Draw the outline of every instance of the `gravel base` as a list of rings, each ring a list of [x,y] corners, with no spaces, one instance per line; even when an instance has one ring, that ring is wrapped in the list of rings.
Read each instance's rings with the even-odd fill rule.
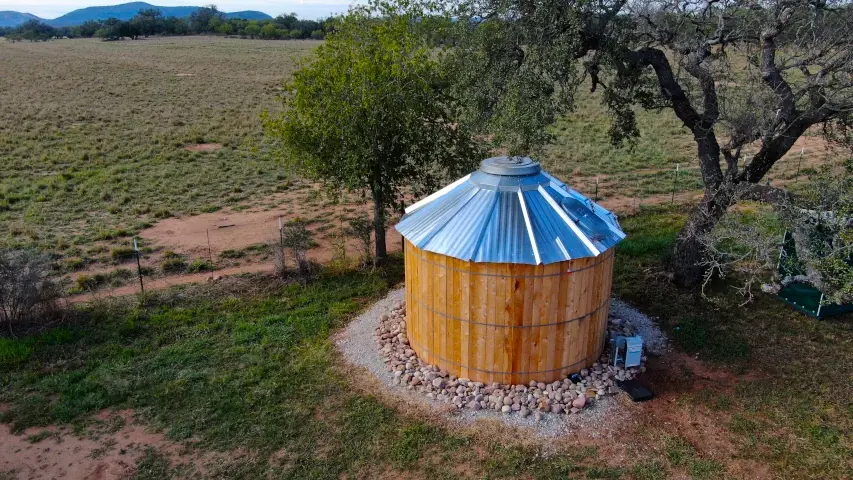
[[[389,393],[412,404],[428,408],[443,415],[451,422],[465,424],[485,420],[493,420],[511,427],[520,427],[542,437],[556,437],[582,431],[592,437],[608,436],[630,413],[629,402],[624,392],[614,396],[605,396],[593,402],[578,413],[570,415],[548,413],[524,417],[517,414],[508,414],[489,409],[475,410],[466,408],[458,409],[438,400],[432,400],[420,393],[395,384],[394,374],[390,372],[376,343],[375,333],[382,317],[405,300],[405,291],[401,288],[391,292],[384,298],[373,305],[336,336],[335,342],[350,363],[365,368],[378,380],[387,387]],[[665,343],[665,339],[652,321],[624,303],[614,300],[614,305],[618,302],[618,316],[632,327],[637,326],[638,333],[644,327],[658,332],[649,338],[660,339]],[[649,330],[646,335],[653,333]]]
[[[663,355],[666,351],[667,345],[667,341],[666,337],[659,327],[652,319],[620,300],[612,298],[610,308],[610,317],[614,317],[622,320],[635,334],[643,339],[643,348],[645,353],[649,353],[655,355]]]

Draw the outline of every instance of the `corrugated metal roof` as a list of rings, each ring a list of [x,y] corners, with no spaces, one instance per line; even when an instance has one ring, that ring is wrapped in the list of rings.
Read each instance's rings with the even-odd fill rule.
[[[493,157],[482,162],[481,169],[464,177],[408,207],[396,229],[419,249],[437,253],[468,261],[506,263],[545,264],[585,257],[594,257],[614,246],[625,237],[615,215],[540,169],[539,163],[525,157]]]

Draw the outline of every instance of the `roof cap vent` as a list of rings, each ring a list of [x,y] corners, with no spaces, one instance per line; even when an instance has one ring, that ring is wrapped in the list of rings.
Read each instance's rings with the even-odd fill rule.
[[[541,170],[540,163],[528,157],[514,156],[498,156],[485,159],[481,163],[480,171],[494,175],[509,176],[524,176],[539,174]]]

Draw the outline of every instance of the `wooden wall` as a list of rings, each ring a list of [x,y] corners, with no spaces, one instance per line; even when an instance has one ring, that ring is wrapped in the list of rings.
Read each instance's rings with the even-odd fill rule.
[[[543,265],[483,263],[468,262],[418,249],[406,240],[405,255],[407,333],[410,344],[422,360],[462,377],[475,381],[511,384],[554,381],[587,367],[598,360],[604,345],[615,252],[611,249],[596,257]]]

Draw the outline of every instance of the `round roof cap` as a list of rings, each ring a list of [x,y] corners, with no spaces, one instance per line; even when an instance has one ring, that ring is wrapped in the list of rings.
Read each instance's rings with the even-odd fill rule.
[[[494,175],[511,176],[523,176],[532,175],[540,173],[541,169],[539,162],[535,161],[528,157],[512,156],[499,156],[485,159],[481,163],[480,171]]]

